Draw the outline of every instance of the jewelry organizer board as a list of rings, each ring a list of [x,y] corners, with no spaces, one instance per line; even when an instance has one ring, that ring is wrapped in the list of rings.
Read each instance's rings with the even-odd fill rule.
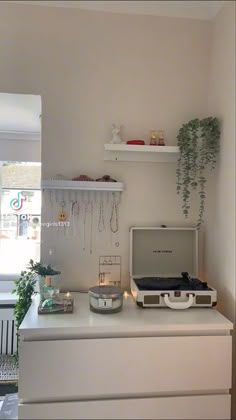
[[[57,285],[62,290],[82,290],[86,291],[90,287],[99,283],[100,259],[101,255],[119,256],[121,251],[120,242],[120,218],[122,198],[122,191],[96,191],[60,189],[42,189],[42,215],[41,238],[42,259],[46,264],[50,264],[62,272]],[[71,273],[66,278],[65,273]],[[88,272],[93,274],[88,277]]]

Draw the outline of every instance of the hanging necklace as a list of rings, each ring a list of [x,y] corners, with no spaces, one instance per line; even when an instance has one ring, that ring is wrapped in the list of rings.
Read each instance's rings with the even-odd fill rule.
[[[79,236],[79,228],[80,214],[80,204],[78,200],[77,202],[77,228],[76,232]]]
[[[54,201],[54,197],[55,199],[53,192],[53,190],[49,190],[49,217],[50,221],[54,221],[54,207],[55,209]],[[48,214],[46,211],[47,216],[48,218]]]
[[[98,230],[100,232],[101,232],[105,229],[104,214],[104,207],[103,198],[100,199],[99,213]]]
[[[119,204],[118,201],[116,201],[114,192],[113,195],[113,199],[111,215],[110,220],[110,228],[112,233],[117,233],[119,229],[118,218],[118,208]]]
[[[83,223],[84,227],[83,236],[83,251],[85,251],[86,241],[86,223],[88,208],[88,202],[85,202],[84,213],[84,218]]]
[[[84,252],[86,248],[86,225],[87,215],[90,207],[91,222],[90,229],[90,254],[92,254],[93,242],[93,201],[88,198],[87,202],[86,200],[85,202],[84,215],[83,226],[84,224],[83,239],[83,248]]]
[[[77,202],[76,200],[74,201],[72,201],[71,206],[71,219],[72,221],[71,226],[72,234],[74,237],[75,231],[75,206]]]
[[[93,244],[93,201],[90,202],[91,212],[91,219],[90,234],[90,254],[92,254]]]

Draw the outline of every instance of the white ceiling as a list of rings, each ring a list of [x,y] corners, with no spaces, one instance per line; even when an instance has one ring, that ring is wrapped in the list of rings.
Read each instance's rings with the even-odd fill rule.
[[[146,0],[118,1],[114,0],[100,1],[79,1],[81,0],[73,1],[29,1],[11,0],[6,3],[18,3],[45,6],[57,7],[76,8],[99,11],[103,11],[119,13],[138,14],[148,15],[165,16],[201,19],[207,20],[215,17],[225,1],[214,1],[212,0],[208,1],[204,0],[198,1],[189,0],[181,1],[150,1]]]
[[[40,133],[41,129],[41,97],[37,95],[9,94],[7,93],[0,93],[0,133],[2,138],[3,133],[7,134],[32,133],[30,134],[37,133],[36,134]]]

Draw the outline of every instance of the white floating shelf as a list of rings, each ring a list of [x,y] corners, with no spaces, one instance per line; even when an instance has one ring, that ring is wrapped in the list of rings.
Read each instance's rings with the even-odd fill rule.
[[[107,143],[109,144],[104,144],[104,160],[125,161],[150,162],[176,162],[178,156],[179,150],[178,146],[160,146],[140,145],[118,144],[111,144]]]
[[[67,189],[68,190],[83,190],[104,191],[123,191],[124,189],[124,184],[120,182],[105,182],[87,181],[83,181],[61,180],[42,180],[41,185],[41,189],[44,190],[46,189],[51,190],[56,189],[63,190]]]

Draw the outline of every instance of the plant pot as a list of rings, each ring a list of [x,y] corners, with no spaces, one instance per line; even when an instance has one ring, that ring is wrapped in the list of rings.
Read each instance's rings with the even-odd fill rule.
[[[37,287],[40,296],[40,300],[43,300],[43,287],[45,283],[45,277],[39,276],[38,277],[38,289]]]
[[[44,277],[40,276],[39,279],[39,288],[40,300],[43,301],[44,299],[45,290],[45,286],[52,286],[55,290],[59,287],[57,287],[58,280],[58,276],[56,275],[54,276],[48,276]]]

